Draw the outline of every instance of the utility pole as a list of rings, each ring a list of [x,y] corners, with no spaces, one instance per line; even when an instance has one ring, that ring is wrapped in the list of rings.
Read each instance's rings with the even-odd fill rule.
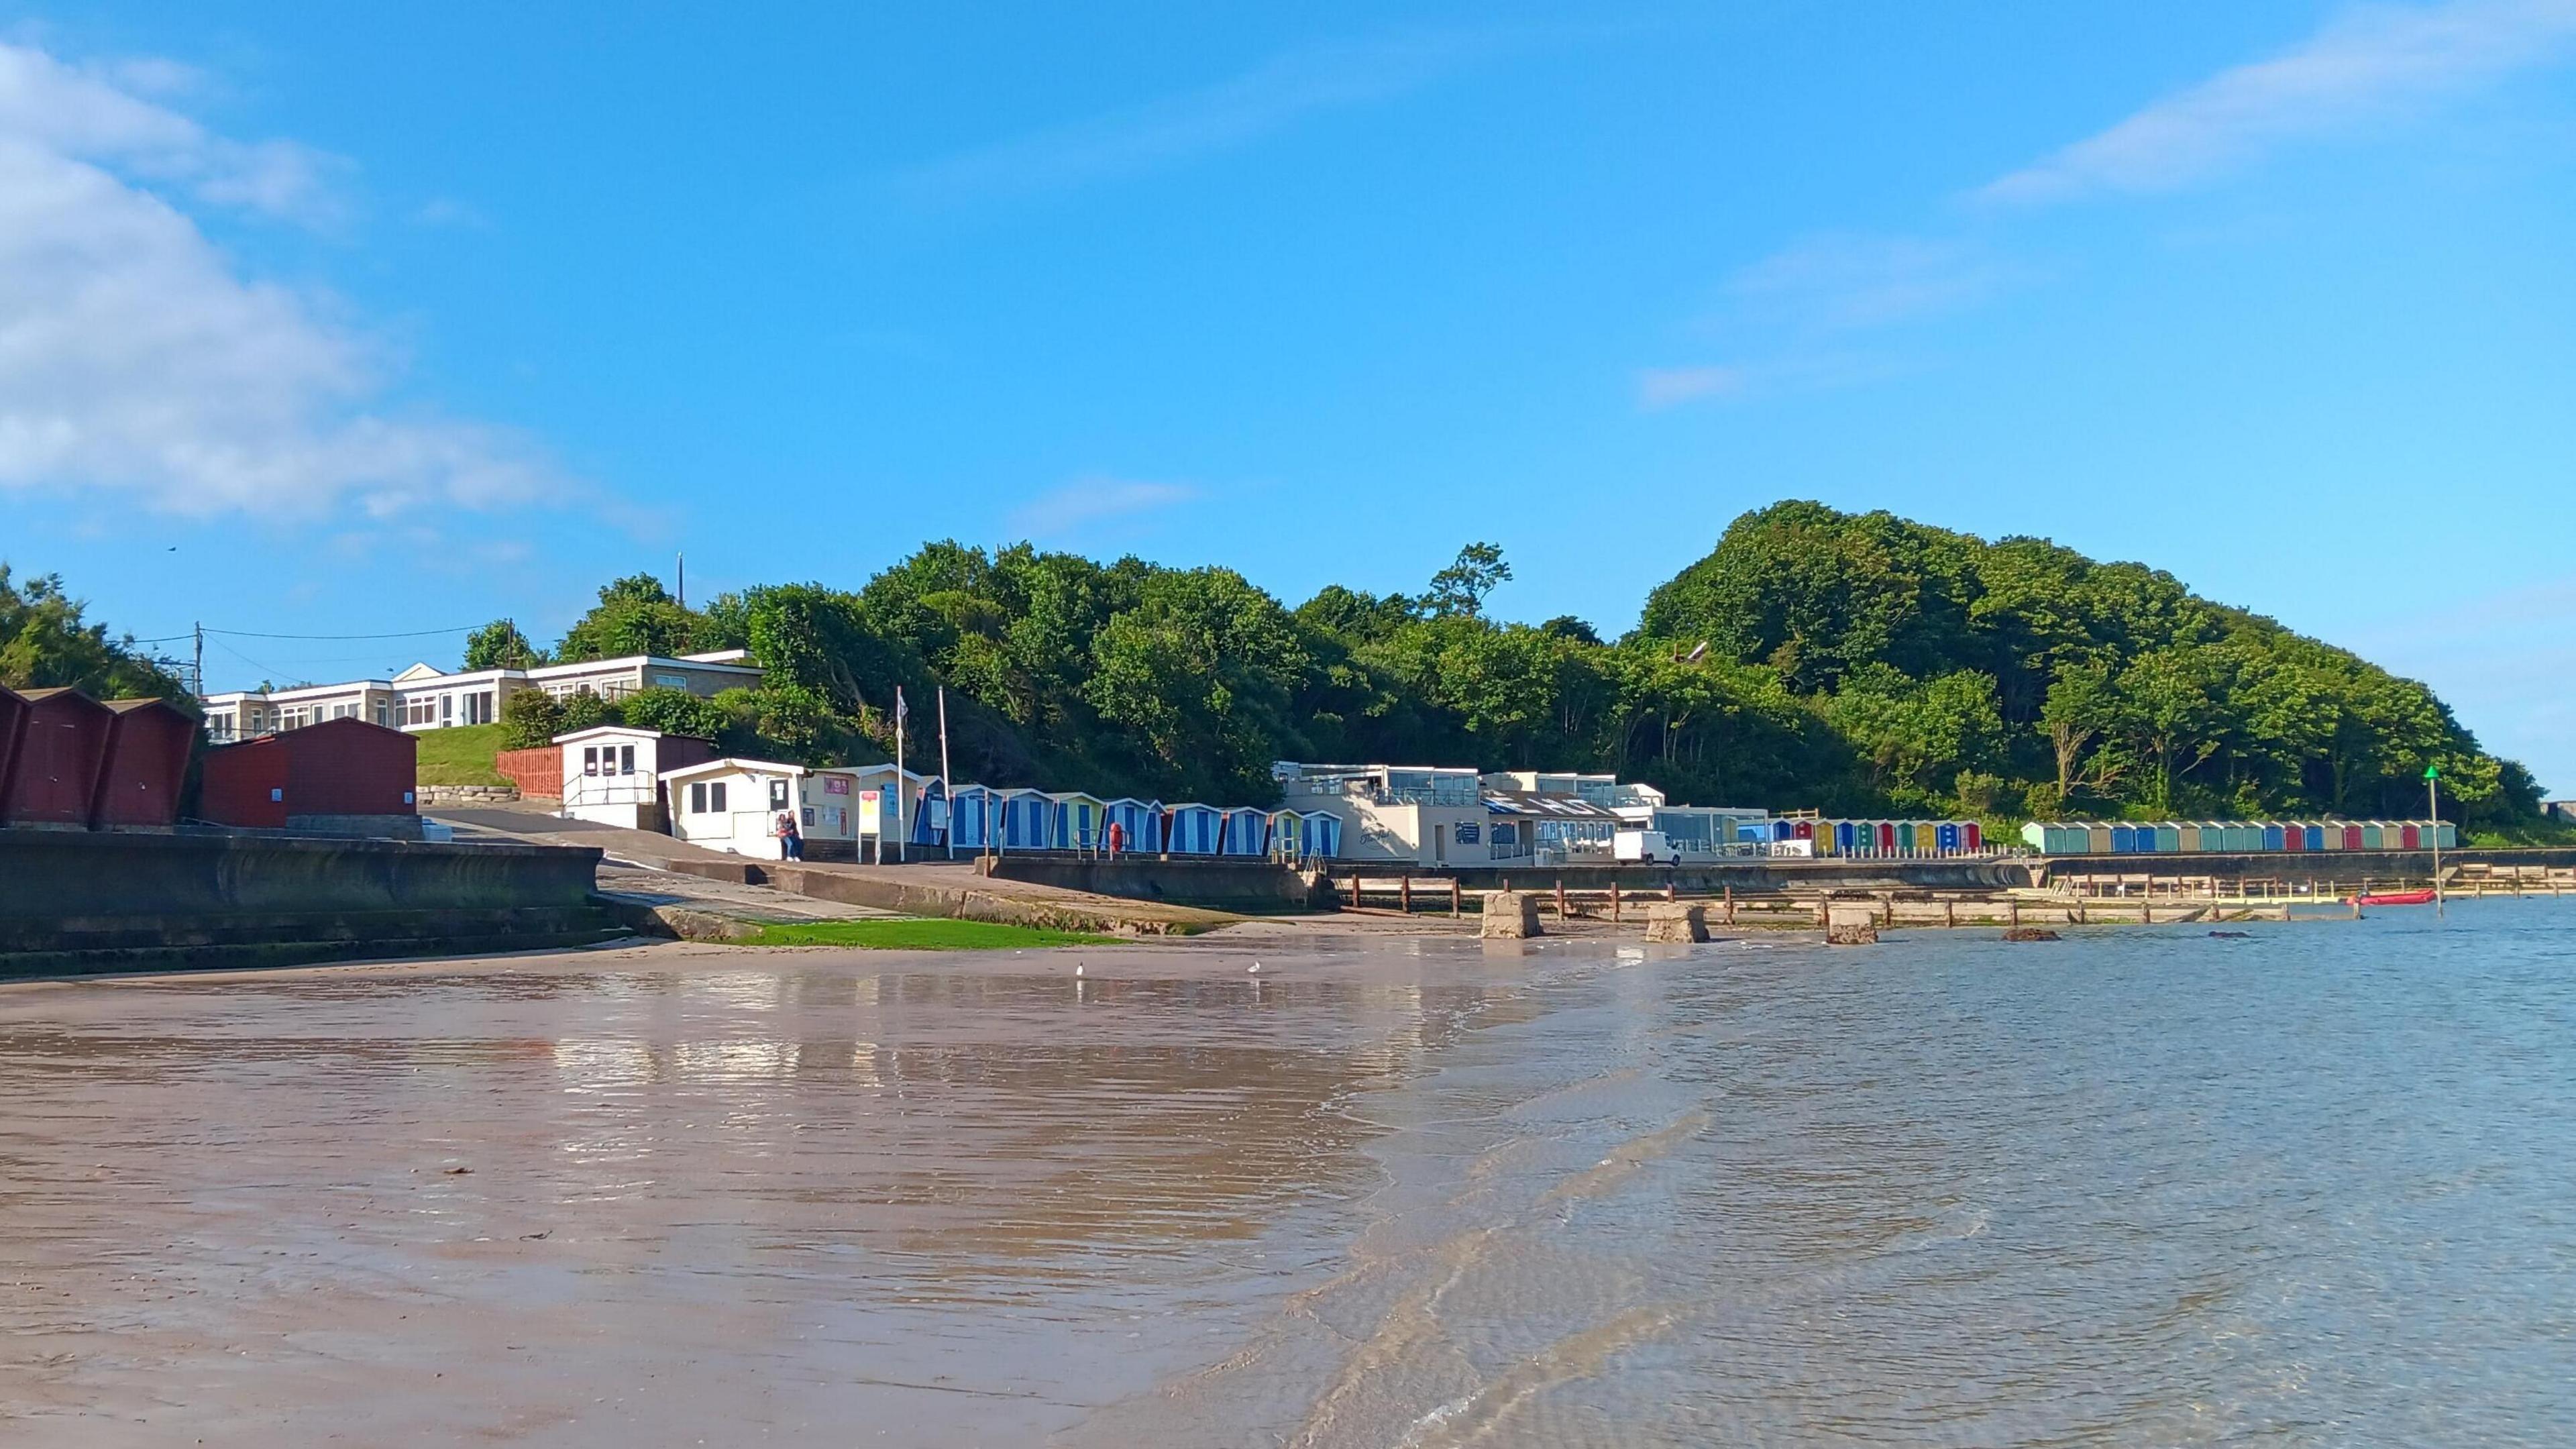
[[[194,639],[193,676],[191,683],[192,689],[200,700],[204,698],[202,667],[203,663],[203,653],[204,633],[201,621],[197,621],[193,627]]]
[[[675,554],[676,562],[675,587],[676,601],[682,609],[686,607],[685,584],[685,555],[683,550]]]
[[[905,806],[910,793],[904,765],[904,743],[906,706],[901,686],[897,684],[895,692],[896,754],[897,853],[899,863],[904,862],[907,844],[905,822]]]
[[[2432,868],[2437,917],[2446,916],[2446,901],[2441,872],[2439,835],[2440,827],[2438,796],[2439,769],[2437,765],[2428,765],[2424,776],[2428,786],[2428,799],[2431,816],[2429,827],[2431,834]]]

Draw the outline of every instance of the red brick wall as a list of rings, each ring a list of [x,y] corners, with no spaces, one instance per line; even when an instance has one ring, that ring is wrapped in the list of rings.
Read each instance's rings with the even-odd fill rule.
[[[539,747],[501,751],[496,754],[495,771],[516,784],[523,797],[558,799],[562,797],[562,745],[548,745]]]

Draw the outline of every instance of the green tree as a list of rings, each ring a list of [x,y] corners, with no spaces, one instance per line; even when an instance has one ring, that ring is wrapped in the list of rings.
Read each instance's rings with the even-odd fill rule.
[[[545,745],[566,731],[564,707],[542,689],[522,688],[511,694],[501,707],[500,718],[503,747],[513,749],[536,748]]]
[[[555,649],[555,657],[562,662],[580,662],[642,654],[671,656],[696,650],[701,618],[673,600],[659,580],[648,574],[637,574],[611,582],[599,591],[598,603],[571,627]]]
[[[69,597],[58,574],[17,581],[6,563],[0,561],[0,685],[18,689],[71,686],[99,698],[159,697],[193,710],[194,704],[179,680],[137,650],[130,635],[111,635],[105,625],[87,622],[84,603]]]
[[[462,666],[467,672],[498,668],[525,669],[545,662],[545,654],[533,646],[510,619],[492,621],[469,635],[465,648]]]
[[[1498,586],[1514,576],[1499,546],[1488,542],[1475,542],[1462,547],[1454,562],[1434,575],[1425,598],[1430,613],[1439,616],[1481,617],[1484,602]]]

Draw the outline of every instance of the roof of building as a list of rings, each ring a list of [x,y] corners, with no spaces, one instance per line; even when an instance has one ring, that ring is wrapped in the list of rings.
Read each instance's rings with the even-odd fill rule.
[[[807,767],[783,762],[757,760],[744,757],[725,757],[661,772],[664,781],[685,780],[694,776],[729,773],[741,773],[800,776],[810,773]]]

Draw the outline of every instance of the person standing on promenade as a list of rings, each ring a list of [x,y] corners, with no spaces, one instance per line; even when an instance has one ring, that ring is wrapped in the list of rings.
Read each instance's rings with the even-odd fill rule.
[[[798,861],[803,860],[801,833],[792,812],[782,812],[778,817],[774,832],[780,840],[781,860]]]

